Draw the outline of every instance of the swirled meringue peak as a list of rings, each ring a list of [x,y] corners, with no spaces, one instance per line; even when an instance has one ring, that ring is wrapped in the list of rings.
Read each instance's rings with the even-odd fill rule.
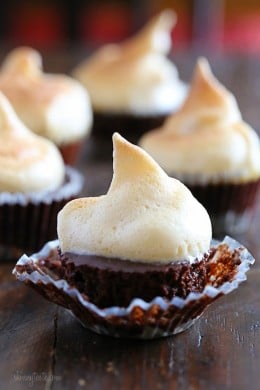
[[[176,22],[176,14],[170,10],[165,10],[154,18],[135,36],[120,44],[107,44],[94,53],[91,58],[84,61],[76,68],[73,74],[89,91],[94,111],[111,112],[124,112],[139,115],[170,113],[182,104],[187,91],[186,85],[179,79],[176,67],[167,57],[171,47],[171,31]]]
[[[31,132],[18,118],[6,97],[0,92],[0,192],[23,193],[27,193],[43,191],[51,191],[56,189],[63,183],[65,172],[63,161],[61,156],[55,145],[50,141]]]
[[[148,132],[140,139],[139,143],[169,174],[192,175],[197,175],[199,180],[211,179],[215,180],[224,179],[235,181],[243,181],[260,177],[260,156],[259,139],[255,131],[243,121],[235,98],[213,75],[206,59],[201,57],[197,63],[189,93],[181,109],[176,113],[168,118],[160,128]]]
[[[169,263],[173,261],[184,260],[192,261],[197,257],[201,257],[209,248],[211,237],[211,223],[207,212],[186,187],[179,181],[169,177],[149,155],[139,147],[128,142],[116,132],[113,136],[114,152],[114,173],[110,187],[106,195],[95,197],[77,199],[66,204],[58,215],[58,236],[62,251],[83,254],[89,254],[145,262],[158,262]]]
[[[92,112],[89,97],[85,89],[75,80],[70,77],[59,74],[48,74],[43,72],[41,55],[35,50],[28,47],[19,47],[10,52],[4,61],[1,68],[0,75],[0,90],[7,96],[14,108],[17,114],[31,130],[50,139],[58,145],[64,144],[78,140],[87,134],[90,130],[92,122]]]

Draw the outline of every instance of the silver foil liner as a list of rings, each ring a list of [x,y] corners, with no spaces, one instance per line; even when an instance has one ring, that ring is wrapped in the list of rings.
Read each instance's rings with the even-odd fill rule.
[[[212,268],[207,285],[201,293],[191,292],[185,299],[175,296],[172,300],[167,300],[162,297],[156,297],[150,303],[138,298],[133,299],[128,307],[109,307],[101,309],[86,299],[86,297],[64,280],[59,278],[53,271],[41,267],[40,260],[51,256],[54,262],[58,257],[59,240],[48,242],[41,251],[31,256],[23,255],[16,264],[13,273],[19,280],[32,287],[49,300],[66,308],[87,328],[97,333],[117,337],[149,339],[177,334],[189,328],[202,314],[207,306],[218,298],[231,292],[237,288],[240,283],[246,280],[246,273],[255,260],[244,246],[227,236],[222,242],[212,240],[212,245],[216,250],[211,260]],[[232,274],[230,278],[230,270],[221,259],[225,250],[232,254],[238,254],[241,261],[231,264]],[[234,259],[238,256],[229,256]]]

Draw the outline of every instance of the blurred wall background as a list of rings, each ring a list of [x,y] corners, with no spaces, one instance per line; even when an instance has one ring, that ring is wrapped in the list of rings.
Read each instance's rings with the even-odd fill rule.
[[[122,40],[133,33],[149,19],[152,15],[165,8],[173,8],[178,13],[178,22],[173,32],[173,48],[181,49],[202,48],[209,51],[236,52],[256,55],[260,55],[260,0],[168,0],[163,1],[155,0],[62,0],[9,0],[1,2],[0,21],[0,44],[2,48],[23,45],[30,45],[40,49],[77,46],[84,46],[91,47],[100,45],[106,42],[114,42]]]

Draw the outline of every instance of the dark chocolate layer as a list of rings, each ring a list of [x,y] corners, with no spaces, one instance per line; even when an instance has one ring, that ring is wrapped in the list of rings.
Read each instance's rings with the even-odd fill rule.
[[[187,261],[179,262],[173,262],[169,264],[147,264],[143,263],[97,256],[79,255],[69,253],[65,253],[61,255],[61,275],[71,286],[75,286],[82,293],[86,295],[89,300],[101,308],[112,306],[127,306],[133,298],[141,298],[147,301],[151,301],[155,296],[161,296],[167,299],[177,296],[185,298],[191,291],[196,292],[202,291],[205,286],[207,279],[207,274],[206,267],[208,255],[205,255],[203,259],[192,264]]]
[[[129,309],[128,313],[123,315],[113,314],[104,316],[97,314],[96,310],[86,306],[84,303],[53,282],[42,281],[41,278],[36,282],[30,280],[30,274],[36,271],[43,277],[47,275],[54,281],[60,280],[65,271],[59,254],[59,250],[57,247],[50,251],[47,257],[43,257],[36,261],[29,260],[25,263],[21,264],[17,264],[15,268],[18,278],[22,277],[23,282],[30,286],[50,301],[62,306],[73,312],[74,314],[86,327],[99,333],[109,334],[118,337],[126,337],[149,338],[159,337],[180,332],[190,326],[194,321],[205,309],[210,304],[224,293],[220,291],[213,298],[204,293],[201,297],[194,300],[190,300],[181,308],[171,304],[164,309],[160,307],[157,303],[152,304],[146,309],[137,303]],[[224,283],[234,281],[237,273],[239,264],[241,264],[241,252],[244,248],[232,249],[226,244],[221,244],[216,248],[212,248],[206,263],[206,282],[208,286],[219,287]],[[89,299],[86,295],[81,296],[87,300]],[[118,290],[118,297],[122,293]],[[238,283],[242,281],[237,278]],[[109,294],[112,288],[106,293]]]

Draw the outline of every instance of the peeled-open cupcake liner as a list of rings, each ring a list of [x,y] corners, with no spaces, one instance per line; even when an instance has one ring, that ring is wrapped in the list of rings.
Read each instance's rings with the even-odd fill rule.
[[[5,260],[16,259],[26,251],[32,253],[38,250],[48,241],[57,237],[57,214],[68,201],[79,195],[83,185],[83,178],[81,174],[74,169],[66,166],[66,181],[57,191],[25,194],[21,193],[8,193],[6,192],[0,193],[0,261]]]
[[[85,327],[98,333],[118,337],[138,338],[149,339],[176,334],[190,327],[202,314],[207,306],[220,297],[234,291],[242,281],[246,280],[246,272],[254,262],[254,258],[241,244],[227,236],[222,242],[213,241],[212,246],[217,248],[212,260],[214,264],[212,273],[207,284],[201,293],[192,292],[184,299],[177,296],[170,300],[166,300],[162,297],[156,297],[150,303],[138,298],[133,299],[127,307],[114,307],[100,308],[88,301],[86,297],[60,277],[52,270],[41,267],[39,260],[51,256],[54,262],[58,257],[59,240],[55,240],[47,243],[40,252],[31,256],[23,255],[16,264],[13,273],[19,280],[32,287],[47,299],[68,309]],[[231,252],[235,263],[225,266],[221,261],[221,252],[227,250]],[[236,263],[234,253],[239,254],[240,264]],[[228,280],[218,285],[220,279]]]

